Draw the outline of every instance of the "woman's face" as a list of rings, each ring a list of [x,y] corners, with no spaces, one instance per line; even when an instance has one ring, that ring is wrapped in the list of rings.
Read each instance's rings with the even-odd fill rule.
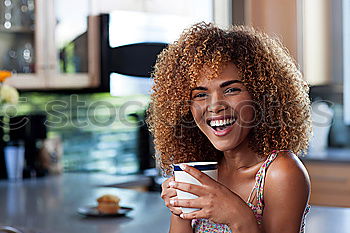
[[[254,109],[251,96],[241,81],[237,68],[232,63],[228,63],[223,69],[217,78],[210,80],[207,78],[211,71],[208,69],[203,72],[195,88],[191,92],[191,111],[194,119],[197,125],[200,129],[209,139],[216,149],[222,151],[226,151],[234,149],[244,141],[249,133],[254,121]]]

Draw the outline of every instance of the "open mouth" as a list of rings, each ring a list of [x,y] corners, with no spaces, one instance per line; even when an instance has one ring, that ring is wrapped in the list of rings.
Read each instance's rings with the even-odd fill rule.
[[[208,120],[207,123],[214,131],[224,131],[231,126],[236,122],[236,118],[232,117],[231,118],[227,118],[222,120]]]

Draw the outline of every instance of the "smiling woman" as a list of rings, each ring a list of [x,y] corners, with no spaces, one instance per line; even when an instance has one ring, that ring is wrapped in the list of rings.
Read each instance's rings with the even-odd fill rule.
[[[301,155],[307,150],[310,132],[310,102],[308,96],[308,86],[303,80],[295,62],[279,41],[249,27],[235,26],[228,30],[223,30],[211,24],[199,23],[184,31],[180,38],[161,53],[155,66],[153,91],[149,111],[148,123],[154,136],[158,162],[166,174],[172,175],[172,164],[177,163],[200,161],[218,161],[218,180],[214,180],[192,167],[186,166],[182,169],[199,181],[201,185],[176,182],[172,176],[163,183],[162,197],[172,214],[170,232],[244,232],[287,233],[304,232],[304,217],[310,208],[308,204],[310,183],[307,171],[296,155]],[[176,196],[178,190],[191,193],[199,197],[192,200],[180,199]],[[183,213],[179,207],[200,209],[190,213]]]
[[[199,128],[206,136],[217,150],[224,151],[236,146],[241,143],[243,139],[246,139],[254,119],[253,120],[254,114],[251,96],[241,81],[237,68],[231,63],[229,63],[224,66],[218,77],[212,80],[208,79],[208,75],[206,75],[196,83],[199,86],[192,89],[191,98],[191,112],[196,123]]]

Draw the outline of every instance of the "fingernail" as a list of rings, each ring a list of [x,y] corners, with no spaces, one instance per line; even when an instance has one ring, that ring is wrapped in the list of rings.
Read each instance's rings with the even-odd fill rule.
[[[169,181],[169,186],[172,187],[174,187],[176,183],[175,181],[171,181],[170,183]]]
[[[171,199],[170,202],[171,205],[174,205],[175,204],[175,200]]]
[[[179,215],[181,216],[179,217],[184,218],[184,214],[183,213]]]
[[[186,170],[186,165],[184,164],[180,164],[179,166],[182,170]]]

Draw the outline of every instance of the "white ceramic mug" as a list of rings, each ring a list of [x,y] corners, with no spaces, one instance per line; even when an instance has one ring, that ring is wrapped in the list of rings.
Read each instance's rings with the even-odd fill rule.
[[[188,163],[181,163],[184,164],[194,167],[204,173],[211,177],[212,179],[217,180],[217,162],[190,162]],[[175,181],[194,184],[197,185],[202,185],[199,181],[189,174],[184,171],[180,168],[179,164],[175,164],[173,165],[174,171]],[[178,199],[194,199],[198,197],[196,195],[186,192],[180,190],[176,190]],[[183,213],[189,213],[195,211],[200,209],[192,208],[182,208]]]

